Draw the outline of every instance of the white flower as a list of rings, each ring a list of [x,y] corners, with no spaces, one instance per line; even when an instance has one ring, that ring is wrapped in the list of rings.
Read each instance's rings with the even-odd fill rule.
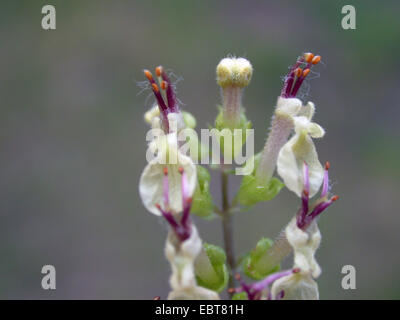
[[[284,293],[282,300],[318,300],[319,298],[318,285],[312,278],[309,274],[305,274],[301,272],[297,273],[292,273],[292,274],[276,280],[272,286],[271,290],[271,294],[274,299],[280,296],[283,290]]]
[[[181,176],[179,171],[181,167],[185,171],[187,180],[187,185],[185,189],[187,193],[187,197],[191,197],[195,189],[197,180],[196,175],[196,167],[191,158],[181,153],[178,148],[177,134],[174,132],[167,135],[160,136],[151,142],[149,148],[158,155],[148,163],[141,176],[139,184],[139,192],[144,206],[151,212],[157,215],[161,215],[160,210],[156,207],[159,205],[166,210],[172,211],[173,215],[183,210],[182,203],[182,185]],[[165,179],[165,172],[168,172],[168,180]],[[168,195],[163,191],[166,189],[168,190]],[[165,206],[168,199],[168,208]],[[166,183],[167,188],[163,188]]]
[[[170,231],[168,235],[165,250],[165,254],[172,268],[172,274],[170,278],[170,283],[172,290],[168,296],[169,300],[219,300],[219,295],[215,292],[197,285],[194,270],[194,264],[196,257],[200,254],[202,246],[196,227],[192,224],[190,237],[186,240],[182,242],[177,238],[173,231]]]
[[[319,276],[321,272],[320,268],[314,257],[315,253],[319,246],[321,241],[321,235],[317,225],[315,221],[311,222],[310,226],[304,231],[297,226],[296,216],[291,221],[288,225],[285,230],[285,234],[287,239],[289,243],[292,247],[294,252],[294,268],[300,268],[302,272],[309,273],[315,278]]]
[[[296,97],[306,77],[310,74],[312,66],[317,64],[321,61],[321,57],[309,52],[305,52],[302,56],[298,57],[295,64],[290,68],[288,73],[284,79],[284,83],[281,94],[278,98],[272,123],[270,132],[262,153],[260,162],[256,174],[258,178],[265,183],[268,183],[272,177],[277,163],[278,155],[281,149],[286,142],[295,124],[295,117],[299,117],[303,116],[311,120],[314,112],[314,105],[309,102],[306,106],[302,106],[302,102]],[[291,190],[292,186],[288,186]]]
[[[294,252],[294,269],[299,271],[274,281],[271,291],[273,297],[279,296],[282,291],[284,291],[284,295],[283,299],[292,300],[306,300],[319,299],[318,286],[316,282],[312,279],[318,277],[322,271],[315,259],[314,255],[320,244],[321,239],[321,235],[317,225],[314,220],[310,225],[305,232],[297,226],[296,217],[291,220],[285,230],[285,235]]]
[[[302,193],[304,184],[303,177],[303,172],[304,162],[309,166],[309,192],[311,198],[318,191],[322,183],[324,174],[324,170],[319,161],[317,153],[312,138],[318,138],[323,137],[325,133],[324,129],[317,124],[311,121],[315,110],[313,102],[309,102],[306,106],[302,107],[293,118],[295,133],[289,140],[280,150],[277,161],[277,168],[279,173],[288,189],[294,192],[300,197]]]
[[[295,116],[297,116],[302,107],[302,101],[297,98],[287,98],[279,96],[277,100],[276,110],[275,112],[279,114],[279,113],[283,113],[284,114],[291,119]]]
[[[294,126],[294,117],[297,116],[302,106],[302,102],[296,98],[290,98],[278,97],[274,115],[272,120],[271,129],[261,155],[261,159],[256,172],[257,177],[264,183],[268,183],[272,177],[275,170],[277,160],[279,152],[287,140]]]

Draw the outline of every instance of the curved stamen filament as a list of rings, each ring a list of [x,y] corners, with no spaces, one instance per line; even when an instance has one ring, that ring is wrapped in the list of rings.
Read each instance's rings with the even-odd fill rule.
[[[303,182],[304,184],[302,196],[302,205],[297,214],[296,217],[297,226],[301,229],[305,230],[313,220],[321,214],[325,210],[335,201],[340,197],[336,195],[327,200],[326,197],[328,192],[329,186],[329,176],[328,172],[330,167],[330,163],[326,162],[325,166],[323,184],[321,193],[320,197],[317,201],[312,207],[312,210],[309,214],[309,172],[308,165],[304,162],[303,173]]]
[[[256,282],[252,284],[246,284],[241,278],[239,274],[236,274],[235,277],[240,283],[240,287],[236,288],[232,288],[228,290],[231,293],[235,293],[246,292],[248,300],[260,300],[262,296],[262,292],[267,289],[268,289],[271,284],[277,280],[283,277],[287,276],[291,274],[300,272],[300,268],[295,268],[293,269],[275,273],[270,275],[264,279],[260,281]],[[284,296],[284,292],[282,290],[275,299],[280,299]],[[272,298],[270,290],[268,290],[267,299],[271,300]]]
[[[163,176],[163,198],[164,208],[162,208],[160,204],[156,204],[157,209],[158,209],[174,231],[180,241],[184,241],[189,238],[191,233],[190,216],[190,211],[191,207],[192,199],[189,195],[188,184],[187,178],[183,168],[179,168],[179,172],[182,176],[181,180],[182,188],[182,203],[183,209],[182,216],[180,220],[171,213],[170,208],[168,169],[169,168],[165,167],[163,169],[164,178]]]
[[[329,173],[330,163],[327,161],[325,164],[324,177],[323,181],[323,185],[321,194],[321,198],[325,197],[327,195],[329,187]]]

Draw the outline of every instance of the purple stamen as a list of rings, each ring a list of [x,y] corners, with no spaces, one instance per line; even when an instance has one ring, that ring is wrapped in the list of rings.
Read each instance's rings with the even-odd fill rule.
[[[175,113],[179,112],[177,102],[174,91],[169,78],[163,69],[162,70],[161,75],[163,80],[166,81],[167,85],[166,92],[168,107],[170,108],[170,112],[175,112]]]
[[[300,66],[303,61],[303,58],[298,59],[296,62],[290,69],[285,79],[284,85],[281,92],[281,96],[286,98],[290,96],[290,92],[292,88],[295,77],[294,71]]]
[[[317,205],[314,209],[308,216],[308,218],[309,216],[311,221],[314,219],[330,206],[332,203],[338,199],[338,196],[335,196],[330,199]]]
[[[183,209],[181,221],[177,221],[169,210],[169,191],[168,168],[164,166],[163,189],[163,198],[165,209],[162,209],[160,205],[157,204],[156,206],[170,225],[180,240],[180,241],[184,241],[190,237],[191,231],[190,218],[189,220],[192,199],[189,197],[188,190],[188,183],[186,175],[182,168],[179,169],[179,171],[182,176],[182,201]]]
[[[297,224],[299,228],[302,228],[304,221],[309,209],[309,191],[310,187],[309,178],[309,168],[306,162],[304,162],[303,169],[303,190],[301,198],[302,202],[302,206],[299,210],[297,214]]]
[[[144,69],[144,73],[150,84],[160,110],[162,121],[163,127],[166,132],[169,132],[168,114],[172,112],[175,113],[179,112],[179,110],[173,87],[169,78],[161,66],[156,68],[156,73],[160,83],[160,85],[157,84],[152,75],[150,71]],[[162,93],[161,95],[160,89],[165,90],[166,94],[166,100],[165,102]]]
[[[179,239],[182,242],[186,240],[190,237],[190,229],[186,228],[178,223],[170,212],[163,210],[159,205],[158,208],[160,212],[161,212],[163,216],[169,224],[171,228],[172,228]]]
[[[164,210],[160,207],[158,207],[159,211],[161,212],[163,216],[174,230],[178,230],[179,229],[179,225],[176,221],[172,214],[171,213]]]
[[[260,300],[263,290],[267,289],[272,283],[281,278],[300,271],[297,267],[296,269],[288,270],[280,272],[275,273],[258,282],[251,284],[247,284],[241,280],[239,276],[236,277],[240,279],[240,287],[233,289],[234,292],[238,293],[242,292],[246,292],[248,300]],[[267,299],[271,301],[272,297],[270,291],[268,289]],[[276,298],[281,299],[284,294],[282,290]]]
[[[281,92],[281,97],[288,98],[295,98],[302,84],[307,76],[310,72],[312,66],[320,62],[321,58],[320,56],[315,56],[311,53],[305,53],[300,57],[299,57],[295,64],[291,67],[286,77],[285,78],[284,85]],[[303,64],[306,66],[302,70],[299,66]]]
[[[325,167],[323,185],[321,195],[316,205],[310,213],[308,213],[309,209],[309,171],[308,164],[304,163],[303,171],[304,189],[302,193],[302,206],[298,211],[296,217],[296,222],[299,229],[305,230],[316,217],[317,217],[325,210],[335,201],[338,199],[338,196],[334,196],[330,199],[326,201],[326,197],[329,190],[329,176],[328,171],[330,167],[330,163],[326,161]]]
[[[306,77],[303,72],[311,68],[311,63],[308,63],[304,69],[302,74],[297,80],[293,87],[291,94],[292,97],[294,97],[297,95],[299,88],[300,90],[301,85]]]
[[[278,272],[268,276],[268,277],[260,281],[255,283],[252,285],[251,286],[253,290],[260,291],[264,289],[278,279],[291,274],[295,272],[292,270],[288,270],[286,271]]]

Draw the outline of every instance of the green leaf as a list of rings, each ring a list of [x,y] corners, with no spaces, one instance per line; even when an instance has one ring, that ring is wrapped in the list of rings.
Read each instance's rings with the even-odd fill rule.
[[[228,282],[229,277],[229,273],[226,264],[226,255],[223,249],[215,245],[204,243],[202,251],[198,257],[195,262],[195,268],[196,278],[198,285],[219,292],[223,290],[226,286]]]
[[[243,260],[242,264],[243,272],[248,276],[253,279],[260,280],[264,278],[270,274],[275,272],[280,269],[280,265],[271,265],[268,260],[268,252],[273,244],[272,240],[268,238],[261,238],[258,242],[256,246]]]

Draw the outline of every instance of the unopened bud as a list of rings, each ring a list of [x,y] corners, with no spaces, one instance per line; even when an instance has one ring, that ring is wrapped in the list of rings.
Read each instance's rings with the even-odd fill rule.
[[[217,67],[216,74],[217,72],[217,83],[223,88],[227,86],[232,86],[243,87],[247,86],[250,82],[252,75],[253,70],[252,66],[248,60],[243,58],[225,58],[220,61]]]

